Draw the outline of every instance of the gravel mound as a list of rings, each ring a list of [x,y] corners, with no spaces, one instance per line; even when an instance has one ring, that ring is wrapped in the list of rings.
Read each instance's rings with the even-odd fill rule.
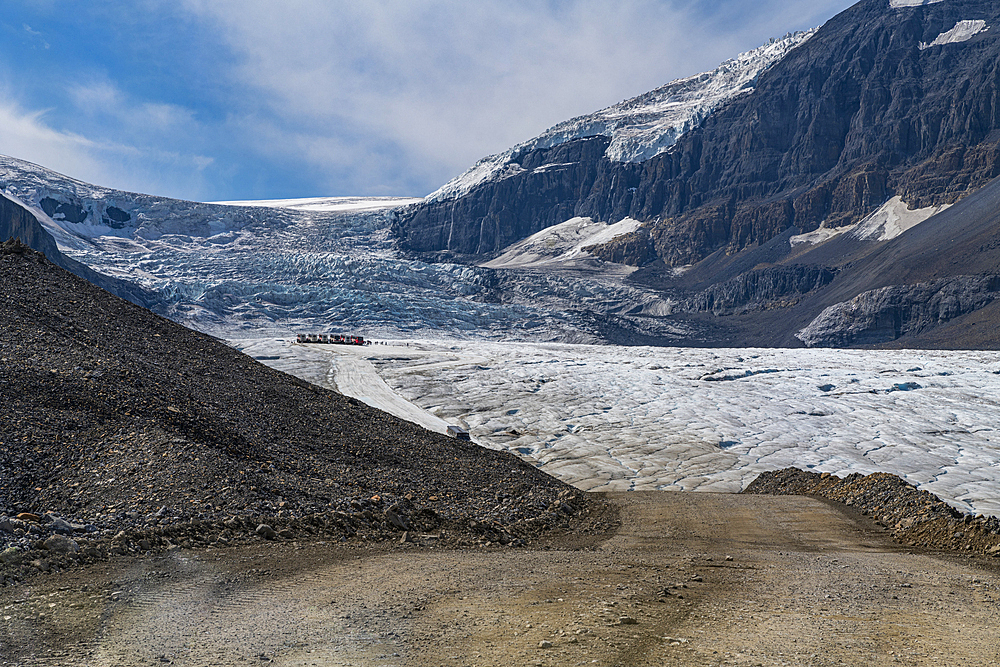
[[[842,478],[826,473],[806,472],[793,468],[762,473],[742,493],[778,495],[810,495],[841,502],[872,518],[875,522],[891,531],[894,539],[904,545],[943,550],[951,550],[1000,557],[1000,518],[962,514],[927,491],[920,491],[897,476],[886,473],[875,473],[867,476],[857,473]]]
[[[187,329],[114,296],[65,271],[15,240],[0,244],[0,580],[15,580],[32,569],[47,570],[114,554],[265,539],[300,539],[315,535],[359,540],[432,539],[458,544],[477,543],[518,544],[553,527],[578,530],[593,501],[511,455],[474,446],[423,429],[344,396],[272,370],[211,337]]]

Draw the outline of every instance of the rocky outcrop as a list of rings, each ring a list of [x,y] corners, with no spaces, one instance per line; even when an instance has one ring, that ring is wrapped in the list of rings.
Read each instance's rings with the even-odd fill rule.
[[[487,255],[495,253],[510,244],[548,227],[575,217],[580,201],[592,190],[610,140],[605,137],[594,137],[567,143],[517,156],[504,174],[475,188],[467,195],[461,198],[410,207],[399,215],[393,228],[407,248],[418,251],[433,251],[444,250],[465,254]]]
[[[31,212],[6,197],[0,194],[0,242],[13,238],[17,238],[26,245],[41,252],[53,262],[59,264],[58,258],[66,259],[58,249],[54,240],[44,229]]]
[[[716,315],[730,315],[772,308],[787,307],[809,292],[827,285],[836,277],[836,271],[826,267],[791,265],[770,267],[747,272],[729,280],[712,286],[683,301],[678,310],[689,312],[710,312]]]
[[[1000,6],[981,0],[958,0],[896,10],[883,0],[864,0],[829,21],[816,34],[761,75],[752,94],[736,98],[681,137],[669,151],[640,163],[611,161],[604,153],[604,139],[583,139],[519,156],[504,175],[480,184],[463,197],[419,205],[401,213],[395,229],[404,243],[414,250],[489,254],[546,226],[579,215],[612,222],[628,217],[650,223],[646,233],[616,240],[597,251],[600,256],[638,265],[659,257],[674,266],[695,263],[719,248],[732,254],[765,242],[794,225],[804,232],[855,223],[896,193],[915,206],[954,202],[1000,173],[1000,31],[986,30],[967,41],[920,48],[965,19],[1000,25]]]
[[[40,199],[39,204],[43,211],[55,220],[64,220],[74,224],[80,224],[86,222],[90,219],[92,224],[96,224],[98,220],[105,226],[114,229],[124,229],[132,219],[129,213],[115,206],[110,205],[96,206],[97,202],[91,202],[89,208],[84,202],[74,199],[64,201],[48,196]]]
[[[996,298],[1000,289],[1000,276],[958,276],[924,283],[886,287],[865,292],[848,301],[828,307],[805,328],[795,336],[810,347],[840,347],[876,344],[895,340],[905,335],[917,333],[929,327],[946,322],[984,307]]]

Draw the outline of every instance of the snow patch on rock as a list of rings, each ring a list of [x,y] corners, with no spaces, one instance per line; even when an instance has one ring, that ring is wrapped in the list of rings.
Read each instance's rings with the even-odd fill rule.
[[[900,196],[895,196],[889,200],[880,208],[856,224],[837,228],[821,228],[809,233],[793,236],[789,240],[791,247],[803,244],[817,245],[848,232],[857,240],[879,242],[894,239],[906,231],[924,222],[933,216],[949,208],[949,204],[940,205],[921,209],[910,209]]]
[[[572,263],[577,260],[599,261],[588,253],[584,248],[609,242],[619,236],[635,231],[642,223],[630,218],[626,218],[614,224],[595,222],[590,218],[577,217],[545,229],[512,245],[500,256],[482,265],[487,268],[510,269],[534,268]]]
[[[725,62],[713,71],[674,81],[643,95],[617,104],[592,114],[578,117],[554,126],[538,137],[517,145],[505,152],[485,158],[463,174],[428,196],[427,201],[438,201],[459,198],[483,182],[503,179],[524,171],[517,162],[517,156],[530,151],[549,148],[577,139],[599,136],[611,137],[611,142],[606,154],[609,159],[620,162],[643,162],[670,149],[682,135],[699,126],[709,114],[733,98],[752,91],[759,76],[795,48],[815,34],[815,30],[792,33]]]
[[[821,244],[846,232],[853,230],[854,226],[850,226],[835,228],[828,228],[822,227],[810,232],[790,237],[789,242],[791,247],[795,247],[804,244],[817,245]]]
[[[852,233],[860,240],[884,241],[892,239],[950,207],[950,205],[942,205],[920,209],[910,209],[900,196],[895,196],[888,201],[880,208],[854,226]]]
[[[919,50],[925,50],[935,46],[965,42],[969,40],[976,35],[989,30],[989,28],[984,20],[964,20],[958,22],[952,29],[940,34],[931,43],[925,43],[921,42],[919,45]]]
[[[889,3],[891,8],[906,8],[923,6],[927,5],[936,4],[944,0],[890,0]]]

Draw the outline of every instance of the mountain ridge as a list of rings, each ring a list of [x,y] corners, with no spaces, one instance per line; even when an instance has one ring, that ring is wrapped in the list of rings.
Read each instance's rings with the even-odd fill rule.
[[[597,256],[636,265],[661,257],[673,266],[694,263],[721,246],[732,252],[766,241],[794,224],[803,231],[852,224],[872,212],[895,192],[914,207],[953,202],[998,175],[998,130],[996,86],[977,86],[976,81],[996,81],[997,31],[983,30],[963,41],[920,49],[963,20],[977,19],[988,25],[1000,24],[1000,11],[982,2],[956,1],[895,9],[882,0],[864,0],[829,21],[759,74],[752,94],[735,96],[678,139],[670,150],[638,163],[604,160],[606,151],[586,150],[582,138],[578,150],[542,148],[517,157],[529,165],[456,201],[429,201],[401,212],[395,231],[411,249],[489,255],[551,220],[580,216],[611,222],[630,216],[649,225],[631,238],[610,242]],[[531,170],[558,163],[575,165],[558,169],[563,179],[531,179]],[[457,234],[453,220],[461,220],[476,234]],[[448,223],[447,237],[434,231]],[[649,247],[636,242],[644,235]]]
[[[959,271],[957,261],[943,275],[921,265],[897,283],[886,284],[873,260],[862,261],[863,270],[851,279],[853,267],[881,243],[926,254],[918,229],[952,224],[956,217],[941,210],[975,194],[1000,175],[1000,39],[1000,8],[981,0],[915,3],[862,0],[826,23],[759,74],[752,93],[734,96],[683,135],[666,151],[640,162],[616,162],[607,158],[607,137],[583,138],[516,156],[521,163],[497,181],[480,183],[464,196],[444,201],[433,200],[400,210],[393,230],[406,248],[470,262],[493,258],[515,240],[578,216],[610,224],[628,218],[641,222],[637,229],[585,249],[600,260],[641,267],[627,282],[664,291],[677,304],[672,317],[720,327],[726,344],[802,344],[797,336],[827,308],[887,287],[893,304],[872,301],[866,306],[898,319],[916,294],[907,287],[947,279],[945,289],[967,294],[976,277],[998,273],[992,246],[984,246],[977,270]],[[991,304],[992,289],[955,310],[946,308],[916,329],[938,326]],[[873,346],[920,333],[896,322],[876,336],[858,338]],[[829,337],[805,337],[812,344],[848,344],[853,338],[831,333]],[[990,216],[981,206],[973,206],[975,229]],[[785,313],[776,331],[769,311]],[[809,282],[809,277],[831,273],[839,278]],[[972,344],[997,345],[988,339],[963,339]],[[748,321],[747,311],[757,311],[760,325]]]

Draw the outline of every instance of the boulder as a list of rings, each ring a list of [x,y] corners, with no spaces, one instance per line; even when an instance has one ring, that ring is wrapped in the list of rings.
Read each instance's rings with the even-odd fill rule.
[[[23,558],[23,554],[19,548],[15,547],[10,547],[0,553],[0,563],[11,565],[19,563]]]
[[[58,554],[64,554],[77,553],[80,549],[78,543],[74,540],[61,534],[57,534],[51,536],[44,541],[44,547],[50,552]]]

